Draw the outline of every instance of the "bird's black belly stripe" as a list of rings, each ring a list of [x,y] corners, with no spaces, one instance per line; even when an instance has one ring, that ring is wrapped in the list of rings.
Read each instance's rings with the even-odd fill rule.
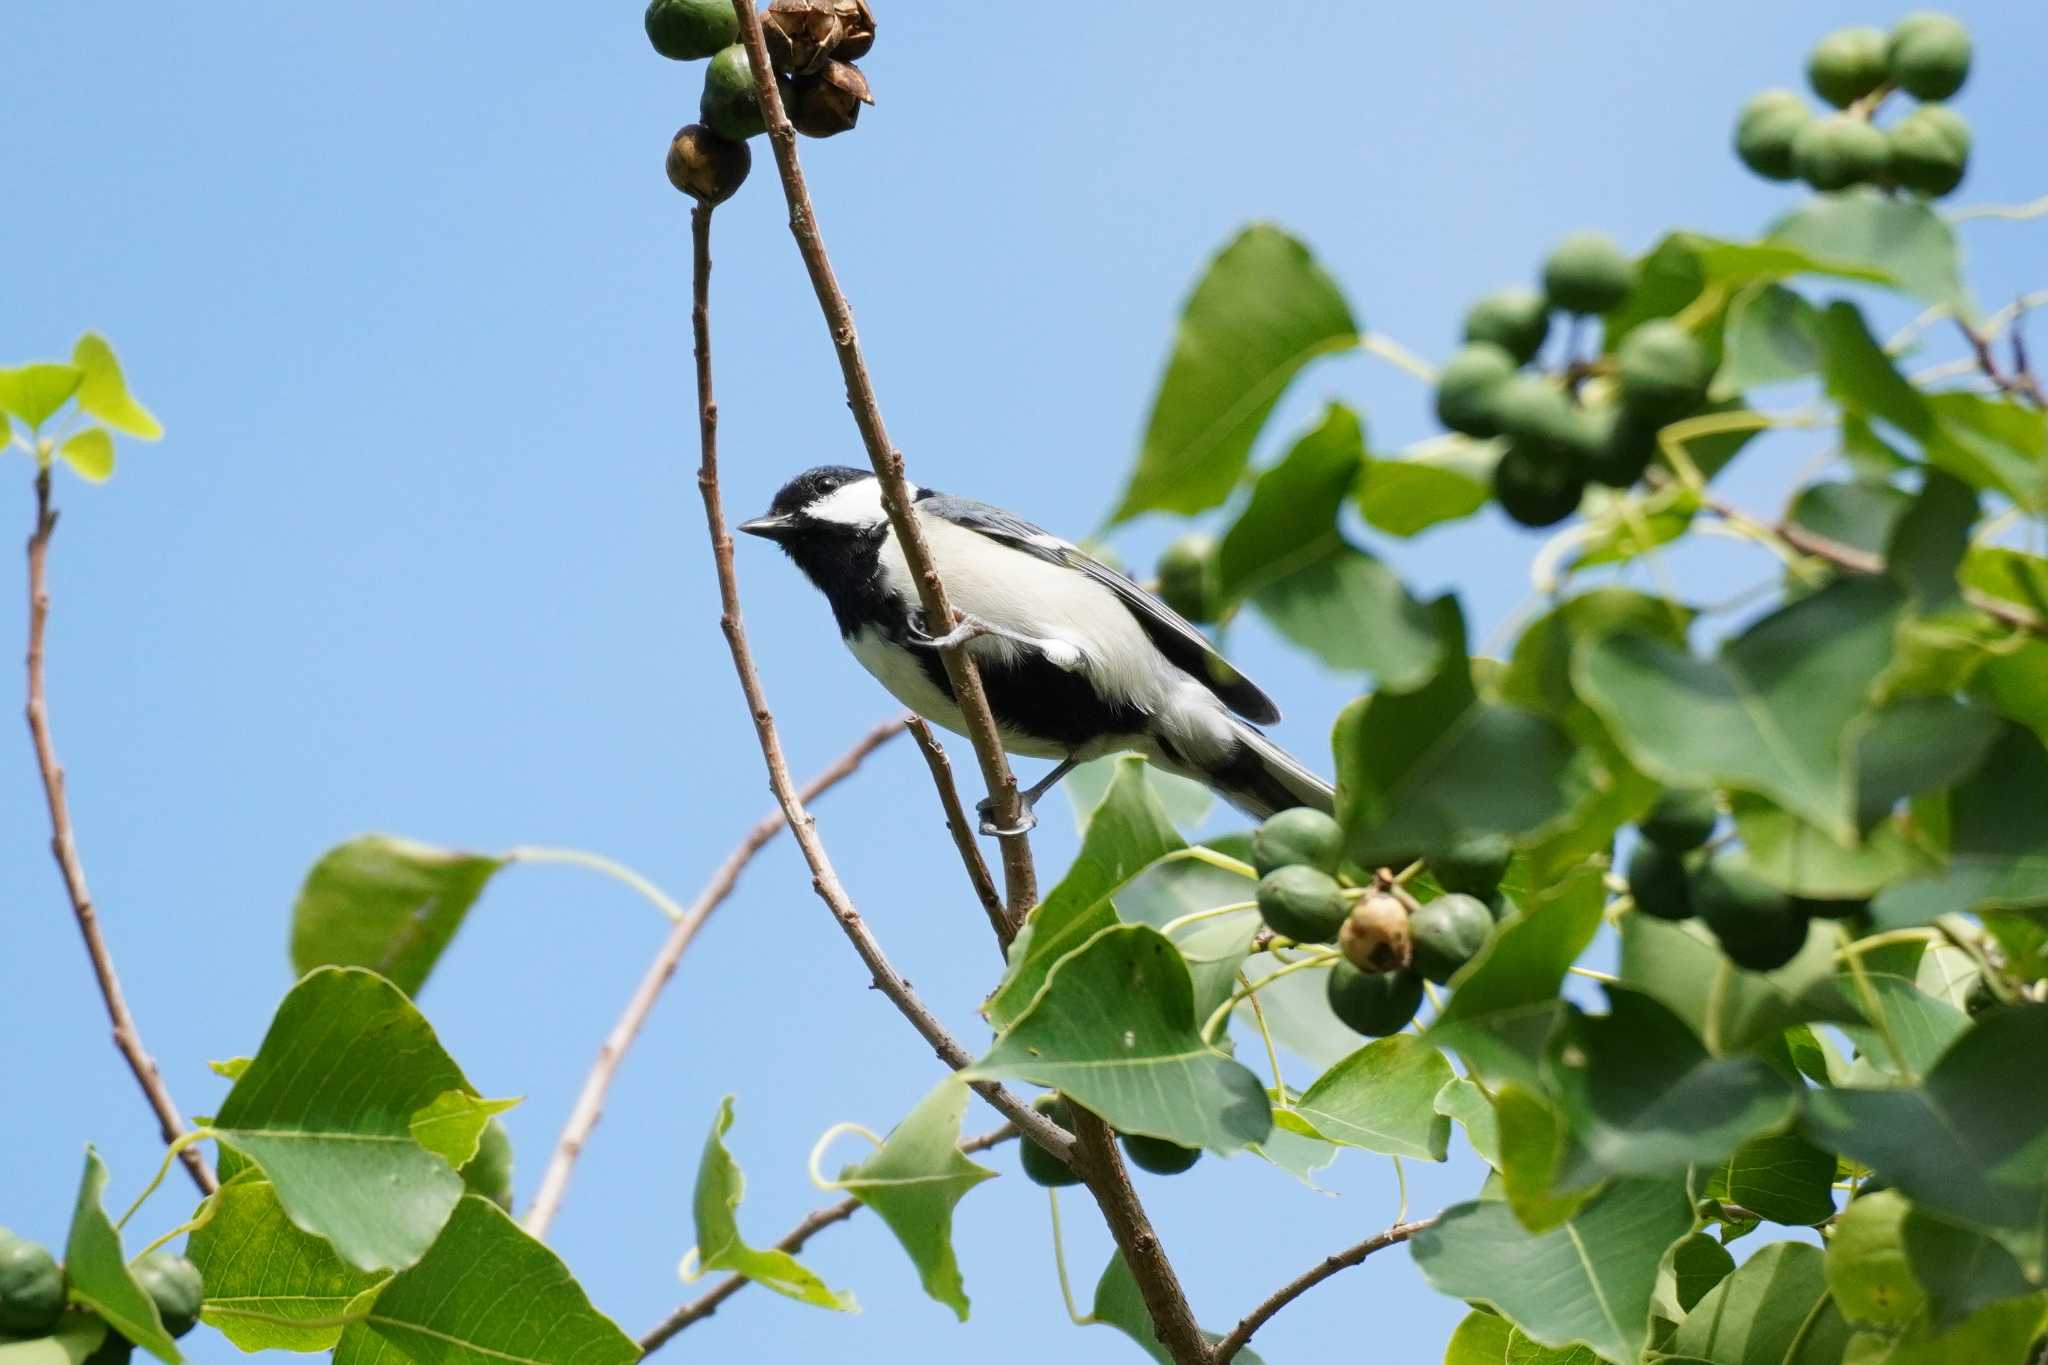
[[[1035,650],[1019,650],[1003,661],[977,661],[992,711],[1001,725],[1044,741],[1075,749],[1104,736],[1136,734],[1145,730],[1147,712],[1131,703],[1104,698],[1084,674],[1056,666]],[[920,650],[925,674],[949,698],[954,697],[951,684],[937,650]]]

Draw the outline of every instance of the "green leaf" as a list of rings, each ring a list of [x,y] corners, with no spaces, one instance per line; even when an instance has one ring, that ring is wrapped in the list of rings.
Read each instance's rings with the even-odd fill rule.
[[[1907,798],[1954,783],[1979,767],[2003,730],[1999,718],[1992,712],[1944,696],[1900,700],[1858,721],[1855,726],[1856,822],[1859,832],[1873,828]]]
[[[89,1146],[63,1259],[71,1301],[92,1311],[128,1341],[171,1365],[178,1365],[182,1358],[174,1342],[165,1330],[153,1300],[129,1270],[119,1233],[104,1211],[102,1201],[109,1173],[95,1150]]]
[[[1807,821],[1760,798],[1738,795],[1732,803],[1737,832],[1745,845],[1738,860],[1748,870],[1791,894],[1826,899],[1854,899],[1868,896],[1893,881],[1930,870],[1934,863],[1926,854],[1905,839],[1893,823],[1882,824],[1868,834],[1860,845],[1844,846]]]
[[[1839,1365],[1849,1330],[1828,1294],[1821,1249],[1802,1243],[1781,1242],[1763,1247],[1704,1297],[1679,1326],[1669,1348],[1675,1356],[1709,1365]]]
[[[2002,547],[1986,546],[1970,550],[1965,556],[1960,571],[1961,582],[1986,594],[2048,615],[2048,558]]]
[[[1443,647],[1443,665],[1425,685],[1402,694],[1384,690],[1346,706],[1332,734],[1338,774],[1336,805],[1351,857],[1363,866],[1401,865],[1416,856],[1443,850],[1464,837],[1489,833],[1524,834],[1563,814],[1570,804],[1564,778],[1573,753],[1571,742],[1550,720],[1514,705],[1484,701],[1476,693],[1465,648],[1465,625],[1455,597],[1445,596],[1432,605]]]
[[[329,1320],[341,1316],[358,1296],[383,1281],[383,1276],[355,1269],[340,1259],[328,1242],[294,1227],[262,1172],[250,1169],[224,1184],[215,1196],[211,1218],[192,1233],[186,1253],[200,1271],[206,1289],[201,1316],[244,1352],[273,1349],[309,1352],[333,1349],[343,1329]],[[314,1320],[314,1326],[296,1326],[290,1319]]]
[[[959,1149],[960,1126],[968,1091],[956,1075],[945,1078],[890,1132],[879,1149],[863,1161],[842,1170],[836,1184],[876,1211],[896,1236],[917,1269],[926,1293],[953,1309],[963,1323],[970,1309],[951,1241],[955,1205],[976,1185],[997,1173],[968,1159]]]
[[[1328,404],[1316,425],[1300,438],[1281,459],[1258,475],[1248,504],[1222,536],[1216,552],[1217,591],[1226,601],[1235,602],[1338,547],[1337,517],[1365,465],[1364,431],[1356,413],[1341,404]]]
[[[1475,1310],[1462,1321],[1447,1344],[1444,1365],[1601,1365],[1599,1358],[1582,1346],[1560,1351],[1550,1349],[1530,1340],[1503,1318],[1490,1312]]]
[[[1928,470],[1921,492],[1911,501],[1895,529],[1887,550],[1888,572],[1913,598],[1917,611],[1931,613],[1956,604],[1960,598],[1958,576],[1979,511],[1976,495],[1961,481],[1937,469]]]
[[[1464,1128],[1474,1151],[1496,1169],[1501,1165],[1499,1127],[1492,1102],[1476,1083],[1466,1077],[1456,1077],[1443,1087],[1432,1102],[1436,1112],[1455,1121]]]
[[[1823,376],[1827,392],[1847,409],[1882,419],[1906,434],[1925,440],[1933,428],[1933,417],[1925,397],[1899,373],[1890,356],[1872,334],[1859,308],[1839,299],[1829,304],[1820,319]]]
[[[1947,801],[1948,830],[1943,870],[1937,875],[1887,887],[1872,904],[1873,922],[1886,929],[1928,923],[1943,914],[1996,907],[2024,908],[2048,903],[2048,828],[2038,815],[2048,808],[2048,750],[2034,733],[2013,724],[2004,727],[1977,771],[1950,791]]]
[[[1866,1059],[1882,1070],[1912,1078],[1924,1074],[1968,1027],[1969,1019],[1963,1011],[1920,990],[1912,978],[1877,969],[1867,969],[1864,975],[1885,1026],[1881,1029],[1868,1025],[1844,1025],[1844,1031],[1853,1039]],[[1846,970],[1839,977],[1845,994],[1860,1000],[1852,973]],[[1897,1042],[1896,1057],[1891,1043]]]
[[[1358,506],[1366,522],[1379,531],[1404,539],[1434,526],[1468,517],[1483,508],[1491,497],[1491,472],[1500,452],[1499,443],[1453,434],[1423,442],[1396,456],[1372,456],[1357,489]]]
[[[304,977],[281,1002],[256,1057],[226,1097],[212,1125],[222,1141],[264,1168],[290,1221],[305,1231],[328,1239],[347,1262],[363,1270],[397,1269],[413,1264],[426,1252],[462,1193],[462,1181],[449,1162],[414,1140],[412,1121],[447,1091],[477,1094],[439,1043],[430,1025],[392,983],[361,969],[321,968]]]
[[[110,345],[96,333],[87,332],[76,342],[72,362],[83,374],[77,390],[78,403],[81,410],[125,434],[144,440],[157,440],[164,434],[161,424],[128,390],[123,374]]]
[[[1724,1246],[1705,1233],[1697,1231],[1672,1247],[1671,1257],[1676,1305],[1685,1313],[1690,1313],[1705,1296],[1729,1276],[1736,1269],[1733,1257]]]
[[[1152,509],[1194,514],[1222,503],[1236,486],[1260,429],[1289,382],[1311,359],[1357,344],[1359,328],[1341,291],[1303,244],[1273,225],[1256,224],[1246,229],[1212,261],[1184,308],[1171,357],[1155,402],[1140,456],[1111,525]]]
[[[1601,890],[1597,872],[1559,887],[1551,898],[1538,898],[1494,931],[1425,1035],[1458,1051],[1472,1071],[1486,1079],[1503,1077],[1533,1088],[1542,1088],[1536,1066],[1561,1015],[1556,995],[1568,969],[1591,941],[1601,922]]]
[[[1202,847],[1169,852],[1112,894],[1114,912],[1121,922],[1149,925],[1163,932],[1182,917],[1235,905],[1246,907],[1227,914],[1212,914],[1180,925],[1168,934],[1185,959],[1193,986],[1196,1017],[1205,1019],[1233,993],[1252,939],[1263,924],[1254,904],[1257,882],[1250,866],[1231,862]]]
[[[442,1157],[450,1166],[459,1170],[475,1157],[485,1129],[494,1116],[509,1111],[521,1102],[517,1099],[485,1100],[459,1089],[444,1092],[414,1114],[410,1122],[410,1133],[420,1146]]]
[[[1749,389],[1801,379],[1818,371],[1820,364],[1820,329],[1818,312],[1803,296],[1778,284],[1765,284],[1744,290],[1730,304],[1724,337],[1724,361],[1714,380],[1713,395],[1718,398],[1733,397]]]
[[[1989,1305],[1954,1330],[1938,1334],[1918,1323],[1899,1336],[1862,1332],[1851,1339],[1843,1365],[1989,1365],[2029,1365],[2038,1358],[2033,1349],[2048,1313],[2048,1299],[2038,1295]]]
[[[1293,1107],[1327,1141],[1385,1154],[1443,1161],[1447,1153],[1451,1120],[1435,1110],[1437,1094],[1457,1078],[1438,1049],[1414,1034],[1398,1034],[1368,1043],[1316,1079]]]
[[[1413,1257],[1429,1283],[1441,1293],[1493,1306],[1536,1342],[1556,1349],[1581,1343],[1612,1361],[1636,1361],[1648,1340],[1649,1313],[1659,1262],[1668,1246],[1693,1230],[1692,1210],[1679,1180],[1619,1181],[1558,1227],[1540,1234],[1527,1233],[1504,1204],[1493,1201],[1462,1204],[1447,1210],[1438,1224],[1410,1239]]]
[[[743,1239],[736,1223],[736,1211],[744,1195],[744,1175],[722,1140],[733,1122],[733,1096],[727,1095],[721,1101],[705,1143],[696,1178],[693,1202],[696,1248],[684,1261],[684,1278],[689,1281],[716,1270],[734,1271],[769,1289],[806,1304],[841,1311],[854,1311],[858,1307],[851,1293],[833,1290],[786,1251],[750,1247]]]
[[[1930,395],[1926,402],[1936,424],[1926,445],[1929,460],[1972,487],[1998,490],[2036,514],[2048,507],[2048,466],[2044,466],[2044,456],[2048,456],[2048,414],[2002,399],[1963,391]]]
[[[1794,247],[1835,268],[1833,274],[1856,268],[1875,271],[1929,303],[1951,305],[1967,316],[1968,302],[1959,276],[1959,251],[1954,233],[1930,205],[1916,198],[1897,198],[1864,189],[1842,194],[1815,196],[1770,229],[1770,243]]]
[[[1656,998],[1680,1018],[1714,1055],[1731,1055],[1770,1042],[1790,1026],[1806,1022],[1857,1022],[1862,1018],[1837,986],[1835,974],[1836,933],[1828,923],[1811,925],[1807,944],[1791,962],[1770,973],[1749,972],[1731,964],[1705,929],[1693,924],[1672,924],[1637,912],[1622,919],[1620,980]]]
[[[1258,588],[1253,600],[1261,613],[1289,641],[1312,652],[1329,668],[1370,673],[1382,689],[1399,692],[1422,686],[1438,671],[1445,651],[1432,610],[1416,600],[1391,568],[1365,552],[1338,540],[1285,575]]]
[[[1141,1294],[1120,1252],[1113,1251],[1109,1262],[1098,1281],[1089,1321],[1113,1327],[1123,1332],[1160,1365],[1174,1365],[1174,1359],[1158,1339]],[[1261,1357],[1247,1347],[1237,1353],[1232,1360],[1262,1365]],[[1221,1340],[1221,1335],[1204,1331],[1202,1335],[1212,1345]]]
[[[1937,1332],[1953,1326],[1998,1300],[2025,1296],[2033,1290],[2015,1259],[1999,1244],[1977,1232],[1914,1208],[1901,1225],[1901,1249],[1914,1277],[1926,1294],[1929,1323]]]
[[[1109,896],[1157,859],[1186,846],[1149,782],[1142,759],[1127,754],[1116,759],[1117,770],[1108,791],[1092,813],[1082,846],[1063,878],[1032,911],[1011,947],[1006,975],[983,1008],[998,1031],[1014,1022],[1039,992],[1054,965],[1116,920]]]
[[[1104,930],[1056,965],[1038,995],[966,1075],[967,1079],[1022,1080],[1062,1091],[1122,1132],[1149,1135],[1226,1154],[1265,1139],[1273,1124],[1265,1088],[1249,1069],[1204,1042],[1199,1030],[1187,966],[1170,940],[1147,925],[1118,925]]]
[[[1256,953],[1245,960],[1240,969],[1255,988],[1268,1029],[1279,1047],[1313,1065],[1320,1073],[1356,1051],[1360,1036],[1337,1019],[1328,1002],[1326,979],[1320,972],[1298,971],[1283,975],[1267,984],[1265,979],[1277,972],[1282,963],[1270,953]],[[1237,1017],[1242,1018],[1247,1009],[1240,1005]]]
[[[526,1234],[492,1202],[474,1195],[464,1197],[426,1257],[376,1290],[363,1319],[348,1326],[333,1357],[335,1365],[387,1365],[405,1360],[454,1365],[628,1365],[641,1357],[637,1344],[591,1305],[585,1293],[555,1254]]]
[[[1983,1230],[2011,1251],[2032,1278],[2040,1278],[2044,1263],[2044,1229],[2048,1229],[2048,1088],[2038,1084],[2038,1060],[2048,1043],[2048,1011],[2023,1006],[1983,1014],[1940,1058],[1917,1088],[1873,1090],[1838,1088],[1810,1093],[1804,1127],[1814,1141],[1862,1162],[1928,1211]]]
[[[0,369],[0,409],[20,420],[31,429],[38,428],[69,400],[78,389],[84,377],[83,371],[74,365],[41,362],[10,369]]]
[[[1546,1233],[1565,1225],[1597,1192],[1598,1178],[1567,1189],[1560,1178],[1577,1151],[1566,1115],[1542,1093],[1508,1081],[1495,1088],[1494,1106],[1500,1137],[1500,1187],[1518,1224],[1528,1233]]]
[[[1730,787],[1765,795],[1847,843],[1854,835],[1845,732],[1864,707],[1869,690],[1890,658],[1901,593],[1881,579],[1840,580],[1765,617],[1723,646],[1717,660],[1700,659],[1640,631],[1619,631],[1582,648],[1573,670],[1581,695],[1604,717],[1625,751],[1642,770],[1674,787]]]
[[[1703,1196],[1742,1207],[1770,1222],[1791,1226],[1812,1226],[1823,1222],[1835,1212],[1833,1185],[1837,1168],[1835,1156],[1814,1146],[1795,1132],[1760,1137],[1744,1144],[1731,1157],[1706,1176],[1701,1192]]]
[[[1598,1016],[1575,1013],[1566,1032],[1559,1081],[1576,1140],[1584,1150],[1583,1167],[1602,1174],[1649,1176],[1722,1161],[1750,1140],[1789,1125],[1798,1107],[1795,1086],[1758,1056],[1714,1059],[1679,1018],[1649,995],[1620,986],[1608,988],[1610,1014]]]
[[[1891,541],[1894,529],[1912,500],[1908,494],[1887,484],[1862,480],[1850,482],[1822,482],[1808,485],[1799,491],[1787,516],[1790,522],[1844,545],[1875,555],[1884,555]]]
[[[88,427],[74,433],[57,446],[56,453],[76,474],[92,483],[102,483],[112,476],[115,463],[115,451],[111,435],[101,427]]]
[[[408,994],[417,994],[489,880],[506,863],[503,858],[446,850],[392,836],[366,834],[330,849],[310,870],[294,905],[291,942],[293,968],[302,974],[322,966],[360,966],[380,972]]]
[[[0,1365],[82,1365],[96,1353],[109,1332],[106,1323],[90,1314],[72,1312],[65,1315],[55,1332],[42,1337],[22,1338],[0,1332]]]
[[[1113,754],[1078,765],[1059,785],[1073,808],[1076,832],[1085,835],[1092,817],[1107,795],[1127,755]],[[1212,792],[1199,782],[1164,771],[1147,763],[1143,773],[1171,822],[1178,827],[1196,826],[1204,821],[1216,803]]]

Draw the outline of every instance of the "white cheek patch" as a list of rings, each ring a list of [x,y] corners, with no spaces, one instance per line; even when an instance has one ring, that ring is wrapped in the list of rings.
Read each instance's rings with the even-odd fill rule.
[[[875,478],[864,478],[844,485],[814,502],[805,511],[817,520],[855,528],[866,528],[883,524],[888,518],[882,502],[880,483]],[[914,499],[918,490],[912,485],[908,491]]]

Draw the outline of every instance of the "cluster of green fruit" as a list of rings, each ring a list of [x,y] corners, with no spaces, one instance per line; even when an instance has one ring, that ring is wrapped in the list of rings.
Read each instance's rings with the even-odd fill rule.
[[[1201,1149],[1183,1147],[1165,1139],[1137,1134],[1119,1134],[1119,1139],[1129,1160],[1144,1170],[1163,1175],[1179,1174],[1191,1168],[1202,1157]],[[1035,1183],[1050,1188],[1066,1187],[1081,1183],[1082,1177],[1052,1154],[1028,1137],[1020,1141],[1020,1165],[1026,1176]],[[1034,1098],[1033,1108],[1063,1128],[1071,1130],[1074,1122],[1072,1102],[1064,1095],[1048,1093]]]
[[[1734,135],[1737,154],[1755,173],[1772,180],[1801,179],[1819,191],[1835,191],[1858,185],[1898,187],[1936,198],[1955,190],[1966,171],[1972,136],[1965,120],[1942,102],[1962,88],[1970,67],[1973,45],[1963,25],[1945,13],[1917,12],[1904,17],[1889,34],[1866,26],[1829,33],[1813,50],[1806,65],[1810,85],[1836,112],[1818,117],[1800,94],[1783,88],[1762,92],[1743,105]],[[1923,102],[1885,130],[1872,121],[1885,97],[1897,89]]]
[[[645,16],[646,34],[658,54],[679,61],[708,60],[697,122],[682,128],[671,142],[666,171],[677,189],[712,205],[726,200],[743,184],[752,163],[745,141],[766,131],[766,122],[735,12],[729,0],[650,0]],[[762,16],[762,34],[785,111],[794,129],[811,137],[829,137],[854,128],[861,105],[874,102],[868,82],[854,62],[872,49],[876,24],[866,0],[776,0]]]
[[[1680,321],[1659,317],[1631,328],[1609,355],[1588,361],[1569,356],[1560,374],[1524,372],[1548,338],[1553,310],[1581,318],[1605,315],[1624,302],[1636,285],[1636,264],[1622,249],[1604,234],[1581,231],[1561,241],[1543,263],[1542,289],[1506,288],[1478,300],[1464,317],[1462,349],[1444,366],[1438,378],[1434,410],[1449,430],[1506,442],[1493,475],[1495,496],[1506,515],[1528,527],[1550,526],[1576,511],[1588,483],[1627,488],[1642,477],[1656,454],[1659,429],[1696,412],[1706,403],[1715,363],[1707,350]]]
[[[1626,880],[1637,911],[1674,922],[1699,917],[1713,933],[1724,954],[1740,968],[1767,972],[1787,964],[1806,945],[1809,920],[1851,918],[1867,908],[1867,900],[1829,900],[1791,895],[1757,876],[1734,852],[1709,853],[1705,848],[1719,819],[1712,792],[1666,792],[1638,823],[1639,839],[1628,860]]]
[[[31,1339],[47,1337],[59,1329],[68,1307],[69,1296],[63,1269],[47,1248],[0,1227],[0,1335]],[[145,1256],[131,1266],[131,1273],[155,1304],[164,1329],[174,1338],[186,1335],[198,1322],[204,1290],[199,1272],[189,1259],[160,1252]],[[103,1346],[90,1357],[86,1365],[117,1365],[128,1358],[131,1348],[126,1339],[110,1331]]]
[[[1264,822],[1252,837],[1253,862],[1260,875],[1256,899],[1262,919],[1275,935],[1299,944],[1337,944],[1342,956],[1330,968],[1326,991],[1331,1009],[1345,1025],[1368,1037],[1388,1036],[1409,1025],[1421,1007],[1425,981],[1444,984],[1485,947],[1497,922],[1513,907],[1498,889],[1513,850],[1505,838],[1476,839],[1455,853],[1431,859],[1428,869],[1445,893],[1421,904],[1395,885],[1354,886],[1344,868],[1341,831],[1330,815],[1299,807],[1278,813]]]

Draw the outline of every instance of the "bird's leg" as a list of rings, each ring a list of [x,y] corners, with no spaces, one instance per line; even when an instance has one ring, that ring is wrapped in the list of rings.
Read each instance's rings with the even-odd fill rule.
[[[1078,757],[1070,755],[1036,783],[1019,793],[1020,816],[1018,825],[1009,829],[998,828],[993,822],[993,798],[985,798],[977,803],[977,813],[981,816],[980,830],[983,835],[998,836],[1018,835],[1029,832],[1037,823],[1033,808],[1040,798],[1080,763]]]
[[[941,650],[961,645],[983,636],[1004,639],[1040,652],[1057,667],[1068,669],[1080,660],[1080,653],[1075,647],[1059,640],[1037,637],[986,621],[970,614],[962,613],[960,622],[942,636],[931,636],[915,624],[909,625],[909,642],[917,646]]]

